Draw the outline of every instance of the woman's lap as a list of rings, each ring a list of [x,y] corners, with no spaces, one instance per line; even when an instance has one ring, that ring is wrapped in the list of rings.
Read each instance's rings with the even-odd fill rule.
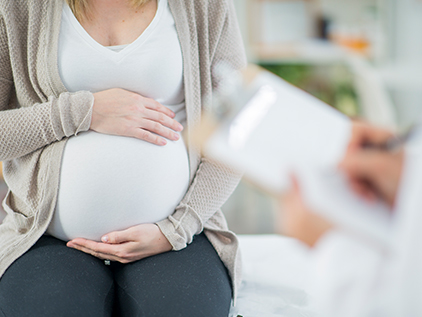
[[[0,306],[7,317],[31,315],[38,316],[111,316],[114,297],[115,316],[228,316],[231,294],[230,281],[226,270],[214,249],[205,236],[201,233],[188,247],[181,251],[164,253],[129,264],[114,263],[106,267],[102,261],[82,252],[66,247],[64,242],[51,237],[43,236],[33,248],[12,264],[0,280]]]
[[[65,243],[52,237],[43,236],[31,249],[12,264],[2,277],[0,281],[0,306],[7,317],[24,316],[106,316],[106,312],[111,309],[114,286],[112,274],[104,265],[102,261],[91,256],[66,247]]]
[[[176,252],[168,252],[126,265],[118,263],[112,263],[111,268],[114,274],[116,283],[116,296],[120,305],[119,310],[126,316],[187,316],[191,317],[200,316],[210,317],[215,316],[227,316],[229,312],[231,299],[231,286],[227,271],[211,244],[203,233],[202,234],[195,237],[194,241],[186,249]]]

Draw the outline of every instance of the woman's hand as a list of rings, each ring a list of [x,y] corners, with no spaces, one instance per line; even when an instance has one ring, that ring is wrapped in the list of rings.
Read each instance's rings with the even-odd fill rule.
[[[288,236],[298,239],[310,247],[313,247],[322,236],[331,229],[333,228],[333,224],[309,209],[304,202],[300,190],[296,177],[292,177],[292,187],[289,192],[283,195],[280,200],[280,211],[278,215],[277,228],[279,232]]]
[[[156,224],[141,224],[122,231],[118,231],[112,232],[103,236],[100,242],[79,238],[71,240],[67,244],[68,247],[74,248],[94,256],[101,259],[106,259],[123,263],[129,263],[151,256],[173,250],[172,246]]]
[[[182,125],[173,119],[176,115],[169,109],[152,99],[146,98],[138,94],[122,89],[116,88],[99,92],[94,94],[94,101],[92,118],[90,128],[95,131],[100,133],[124,136],[133,137],[158,145],[164,145],[168,142],[163,138],[176,141],[181,137],[175,131],[179,132],[183,130]]]

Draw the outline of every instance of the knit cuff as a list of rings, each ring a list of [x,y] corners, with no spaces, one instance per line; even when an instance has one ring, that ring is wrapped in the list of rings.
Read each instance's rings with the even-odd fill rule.
[[[167,218],[157,223],[158,226],[170,243],[175,251],[183,249],[189,244],[193,241],[193,237],[203,231],[203,225],[202,221],[195,211],[189,206],[185,205],[181,205],[174,213]]]
[[[94,105],[94,97],[92,93],[87,91],[81,91],[74,93],[63,93],[57,98],[50,98],[51,108],[51,120],[53,129],[57,140],[60,140],[64,137],[69,137],[73,135],[76,135],[80,132],[89,130],[91,122],[93,103]]]

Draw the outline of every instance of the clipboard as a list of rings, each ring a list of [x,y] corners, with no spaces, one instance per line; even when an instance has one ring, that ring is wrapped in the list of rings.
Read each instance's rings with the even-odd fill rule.
[[[335,109],[307,93],[283,80],[277,76],[255,66],[251,65],[244,71],[228,80],[226,87],[232,87],[214,98],[218,104],[213,106],[214,111],[205,115],[202,124],[195,131],[197,145],[201,146],[204,156],[229,166],[243,173],[246,178],[273,195],[278,195],[290,187],[290,174],[296,174],[302,187],[303,198],[310,207],[343,228],[383,244],[389,243],[391,227],[391,214],[387,205],[380,201],[369,203],[358,196],[350,189],[346,179],[337,168],[338,164],[344,156],[350,137],[352,124],[350,119]]]

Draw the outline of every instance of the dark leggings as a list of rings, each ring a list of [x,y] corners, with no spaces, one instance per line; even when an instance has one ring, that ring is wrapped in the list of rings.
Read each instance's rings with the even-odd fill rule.
[[[11,317],[38,316],[48,317],[67,316],[144,316],[189,317],[202,316],[211,317],[228,316],[231,299],[231,286],[227,271],[214,249],[203,233],[195,237],[193,242],[186,249],[161,254],[128,264],[113,262],[107,267],[103,261],[82,252],[66,247],[64,242],[49,236],[43,236],[33,247],[10,266],[0,280],[0,316]]]

